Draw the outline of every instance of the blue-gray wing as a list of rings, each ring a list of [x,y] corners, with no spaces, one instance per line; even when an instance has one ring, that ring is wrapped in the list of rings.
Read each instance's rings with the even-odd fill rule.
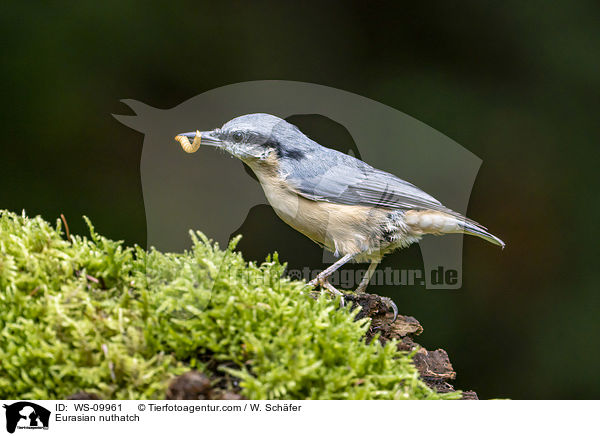
[[[394,209],[419,209],[440,211],[465,219],[461,215],[445,207],[437,200],[412,184],[384,171],[375,168],[351,156],[323,147],[316,153],[311,153],[297,162],[285,162],[282,166],[283,175],[291,186],[299,194],[306,198],[317,201],[323,201],[340,204],[369,206]]]

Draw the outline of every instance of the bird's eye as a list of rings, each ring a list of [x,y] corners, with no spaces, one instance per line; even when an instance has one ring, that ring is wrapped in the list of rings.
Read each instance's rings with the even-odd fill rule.
[[[238,143],[242,142],[244,136],[242,132],[237,131],[232,134],[232,138],[233,142]]]

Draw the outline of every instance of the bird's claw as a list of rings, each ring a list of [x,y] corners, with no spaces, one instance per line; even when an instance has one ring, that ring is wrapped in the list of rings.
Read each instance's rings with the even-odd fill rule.
[[[319,286],[325,289],[333,295],[340,297],[340,306],[343,307],[345,306],[345,300],[342,292],[341,292],[328,282],[329,281],[325,278],[316,277],[315,279],[311,280],[308,284],[315,287]]]
[[[385,297],[380,298],[387,304],[388,312],[390,308],[393,312],[393,317],[392,324],[395,322],[398,316],[398,310],[397,306],[391,298]]]
[[[341,297],[340,298],[340,307],[344,307],[345,305],[345,300],[343,294],[343,293],[338,290],[332,285],[328,282],[326,280],[324,284],[323,282],[323,285],[332,295]]]

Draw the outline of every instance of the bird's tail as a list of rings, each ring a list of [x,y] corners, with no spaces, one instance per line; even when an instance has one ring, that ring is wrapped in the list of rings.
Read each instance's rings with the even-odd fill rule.
[[[504,248],[505,244],[502,240],[488,232],[486,228],[471,219],[467,218],[456,212],[448,209],[443,211],[429,210],[411,210],[406,212],[404,216],[406,223],[413,229],[420,233],[426,233],[439,235],[449,233],[463,233],[479,237],[491,243]]]
[[[479,237],[491,243],[499,246],[503,249],[505,247],[505,243],[499,238],[495,236],[488,232],[486,228],[474,222],[466,221],[458,223],[463,233]]]

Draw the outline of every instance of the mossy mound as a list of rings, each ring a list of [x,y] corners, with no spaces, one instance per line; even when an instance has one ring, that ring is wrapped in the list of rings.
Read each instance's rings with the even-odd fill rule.
[[[306,283],[282,278],[284,267],[275,256],[260,265],[245,262],[240,253],[234,252],[235,241],[224,251],[200,233],[192,233],[192,250],[180,254],[130,247],[98,235],[89,222],[91,237],[64,237],[60,220],[54,227],[39,217],[32,218],[0,210],[0,398],[61,399],[80,391],[94,393],[105,399],[163,399],[170,379],[192,369],[211,375],[218,371],[238,381],[242,396],[252,399],[422,399],[455,398],[458,394],[441,395],[427,387],[419,377],[409,354],[398,350],[393,340],[382,346],[376,339],[367,344],[364,339],[370,319],[354,320],[357,310],[339,309],[337,302],[326,297],[310,298]]]

